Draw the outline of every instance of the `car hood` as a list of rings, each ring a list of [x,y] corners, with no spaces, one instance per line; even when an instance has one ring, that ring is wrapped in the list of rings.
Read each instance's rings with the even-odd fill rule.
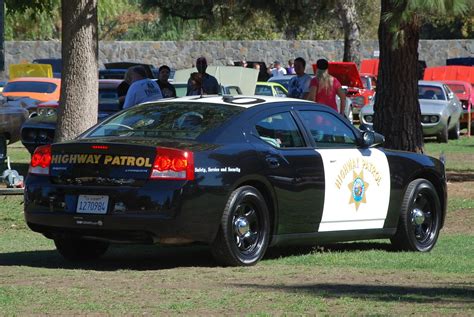
[[[474,67],[468,66],[440,66],[438,67],[429,67],[425,69],[424,76],[424,80],[438,81],[439,80],[455,80],[464,81],[469,83],[474,84]]]
[[[329,62],[328,70],[329,74],[333,76],[338,79],[341,85],[356,88],[364,89],[364,87],[355,63],[351,62]],[[313,68],[315,75],[317,71],[317,65],[313,63]]]
[[[448,105],[448,101],[438,100],[426,100],[420,99],[419,101],[420,105],[420,109],[422,114],[427,113],[439,113],[443,111],[447,106]],[[373,104],[372,103],[365,106],[361,109],[361,114],[364,115],[373,114],[374,112],[373,108]]]

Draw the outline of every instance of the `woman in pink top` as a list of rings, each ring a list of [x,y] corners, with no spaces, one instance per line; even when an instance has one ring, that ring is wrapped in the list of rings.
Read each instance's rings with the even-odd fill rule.
[[[339,81],[328,73],[328,61],[324,59],[319,59],[317,62],[317,72],[316,77],[311,80],[310,85],[310,89],[308,97],[308,100],[317,102],[328,106],[344,115],[344,110],[346,102],[346,96]],[[339,110],[338,109],[336,101],[336,93],[340,98],[340,104],[341,106]]]

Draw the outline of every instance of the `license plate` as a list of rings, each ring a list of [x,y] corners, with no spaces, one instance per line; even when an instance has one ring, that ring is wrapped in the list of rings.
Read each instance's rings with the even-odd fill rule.
[[[108,202],[109,197],[101,195],[79,195],[78,200],[76,212],[78,213],[95,214],[106,214],[107,210]]]

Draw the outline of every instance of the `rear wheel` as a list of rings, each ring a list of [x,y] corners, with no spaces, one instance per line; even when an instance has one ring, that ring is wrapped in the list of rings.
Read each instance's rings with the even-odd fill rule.
[[[109,243],[100,241],[75,238],[54,238],[55,245],[59,253],[66,259],[70,261],[84,261],[97,259],[105,253],[109,247]]]
[[[448,141],[448,133],[447,126],[444,126],[442,130],[437,137],[437,141],[440,143],[447,143]]]
[[[248,266],[256,264],[263,256],[268,246],[270,230],[270,223],[268,210],[265,200],[258,190],[250,186],[242,186],[234,191],[230,196],[227,203],[222,216],[219,231],[215,240],[211,245],[211,250],[214,257],[220,264],[232,266]]]
[[[460,135],[460,122],[458,121],[456,125],[449,131],[449,139],[453,139],[455,140],[459,139]]]
[[[438,238],[441,222],[441,206],[438,195],[432,183],[425,179],[416,179],[409,184],[403,198],[400,217],[396,235],[390,239],[395,248],[401,250],[426,252],[431,250],[434,246]]]

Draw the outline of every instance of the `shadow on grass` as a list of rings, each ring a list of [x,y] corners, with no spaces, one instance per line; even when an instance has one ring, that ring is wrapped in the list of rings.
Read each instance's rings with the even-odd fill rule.
[[[0,253],[0,266],[24,266],[42,268],[59,269],[79,269],[101,271],[112,271],[128,269],[140,271],[169,269],[179,267],[216,267],[217,263],[213,259],[208,247],[199,245],[192,246],[174,247],[146,246],[138,245],[112,245],[105,255],[99,259],[93,261],[77,262],[71,262],[66,260],[55,250],[28,251],[5,253]]]
[[[401,302],[449,304],[450,308],[455,309],[460,307],[453,307],[453,304],[472,306],[474,303],[474,290],[472,285],[464,285],[444,287],[439,286],[427,287],[410,285],[404,286],[388,285],[355,284],[323,283],[319,283],[303,285],[269,285],[247,284],[240,283],[235,287],[256,289],[254,290],[282,291],[294,294],[303,293],[331,299],[349,298],[365,300],[373,300],[387,302]]]
[[[180,267],[217,267],[218,265],[213,258],[208,245],[194,245],[178,247],[174,246],[170,247],[139,245],[112,245],[105,255],[101,258],[93,261],[83,262],[70,262],[61,257],[56,250],[27,251],[6,253],[0,253],[0,266],[22,266],[57,269],[78,269],[102,271],[113,271],[127,269],[140,271],[168,269]],[[281,247],[268,249],[264,259],[275,259],[284,257],[304,255],[313,252],[352,252],[370,250],[391,250],[390,244],[386,243],[368,242],[362,243],[348,243],[330,244],[322,246],[303,246]]]

